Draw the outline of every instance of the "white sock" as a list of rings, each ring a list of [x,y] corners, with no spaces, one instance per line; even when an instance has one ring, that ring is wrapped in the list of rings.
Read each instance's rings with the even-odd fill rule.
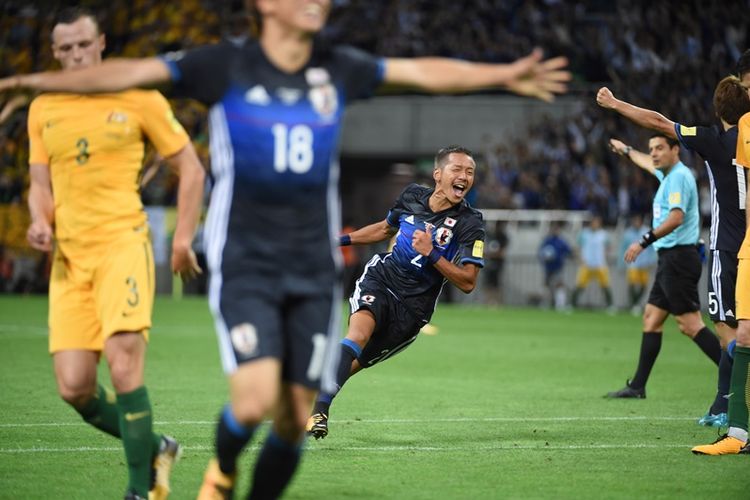
[[[733,437],[746,443],[748,439],[748,431],[740,428],[734,427],[729,427],[728,432],[727,431],[728,436]]]

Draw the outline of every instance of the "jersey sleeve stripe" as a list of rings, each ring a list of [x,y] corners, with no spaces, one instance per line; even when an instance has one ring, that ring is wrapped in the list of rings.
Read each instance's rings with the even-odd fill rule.
[[[182,73],[179,67],[175,61],[168,58],[164,56],[157,56],[167,67],[170,73],[170,78],[173,83],[179,82],[182,78]]]

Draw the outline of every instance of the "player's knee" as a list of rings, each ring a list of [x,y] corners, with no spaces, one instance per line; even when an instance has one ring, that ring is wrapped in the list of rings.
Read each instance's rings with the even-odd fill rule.
[[[247,427],[253,427],[259,425],[270,411],[270,407],[257,400],[247,400],[249,401],[233,402],[232,407],[235,418],[238,422]]]
[[[750,321],[744,320],[740,321],[736,332],[737,346],[746,348],[750,346]]]
[[[96,387],[95,384],[91,384],[83,382],[77,383],[71,383],[68,381],[58,381],[58,392],[61,398],[68,404],[76,408],[81,408],[87,404],[94,396]]]

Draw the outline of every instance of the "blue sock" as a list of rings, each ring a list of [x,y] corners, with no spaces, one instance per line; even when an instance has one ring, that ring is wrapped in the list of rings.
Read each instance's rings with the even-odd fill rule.
[[[253,481],[248,498],[254,500],[278,499],[291,480],[298,466],[302,453],[302,441],[295,443],[289,443],[278,436],[272,429],[269,434],[257,460],[253,477]]]
[[[220,469],[224,474],[232,474],[235,472],[237,459],[241,451],[250,440],[256,428],[254,427],[249,428],[239,423],[234,416],[231,410],[231,406],[228,403],[223,409],[218,422],[215,440],[215,446]]]

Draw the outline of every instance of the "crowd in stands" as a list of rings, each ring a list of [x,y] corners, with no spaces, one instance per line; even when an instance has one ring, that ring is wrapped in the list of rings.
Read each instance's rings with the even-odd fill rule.
[[[626,214],[648,212],[654,181],[606,150],[607,138],[618,137],[645,151],[648,135],[618,117],[597,108],[593,99],[598,86],[605,83],[621,98],[657,110],[676,121],[689,124],[714,123],[711,100],[715,83],[733,70],[736,59],[750,44],[746,2],[708,2],[692,0],[678,4],[643,0],[577,1],[547,0],[334,0],[334,9],[324,36],[358,46],[384,56],[447,56],[480,61],[510,61],[540,45],[550,55],[567,55],[575,76],[571,96],[582,100],[575,114],[564,119],[545,119],[513,137],[496,137],[487,131],[475,203],[481,208],[570,209],[597,211],[609,223]],[[145,56],[194,46],[224,38],[240,41],[248,32],[241,1],[189,0],[166,2],[155,0],[80,0],[101,14],[101,26],[107,37],[107,56]],[[0,5],[0,75],[56,68],[49,49],[55,2],[39,3],[11,0]],[[0,127],[0,204],[23,203],[28,176],[25,113],[19,111]],[[190,101],[175,101],[175,112],[195,141],[201,158],[208,164],[205,109]],[[174,204],[176,181],[169,171],[158,171],[144,190],[144,201],[153,204]],[[686,151],[682,160],[696,171],[703,191],[707,190],[706,176],[699,159]]]

